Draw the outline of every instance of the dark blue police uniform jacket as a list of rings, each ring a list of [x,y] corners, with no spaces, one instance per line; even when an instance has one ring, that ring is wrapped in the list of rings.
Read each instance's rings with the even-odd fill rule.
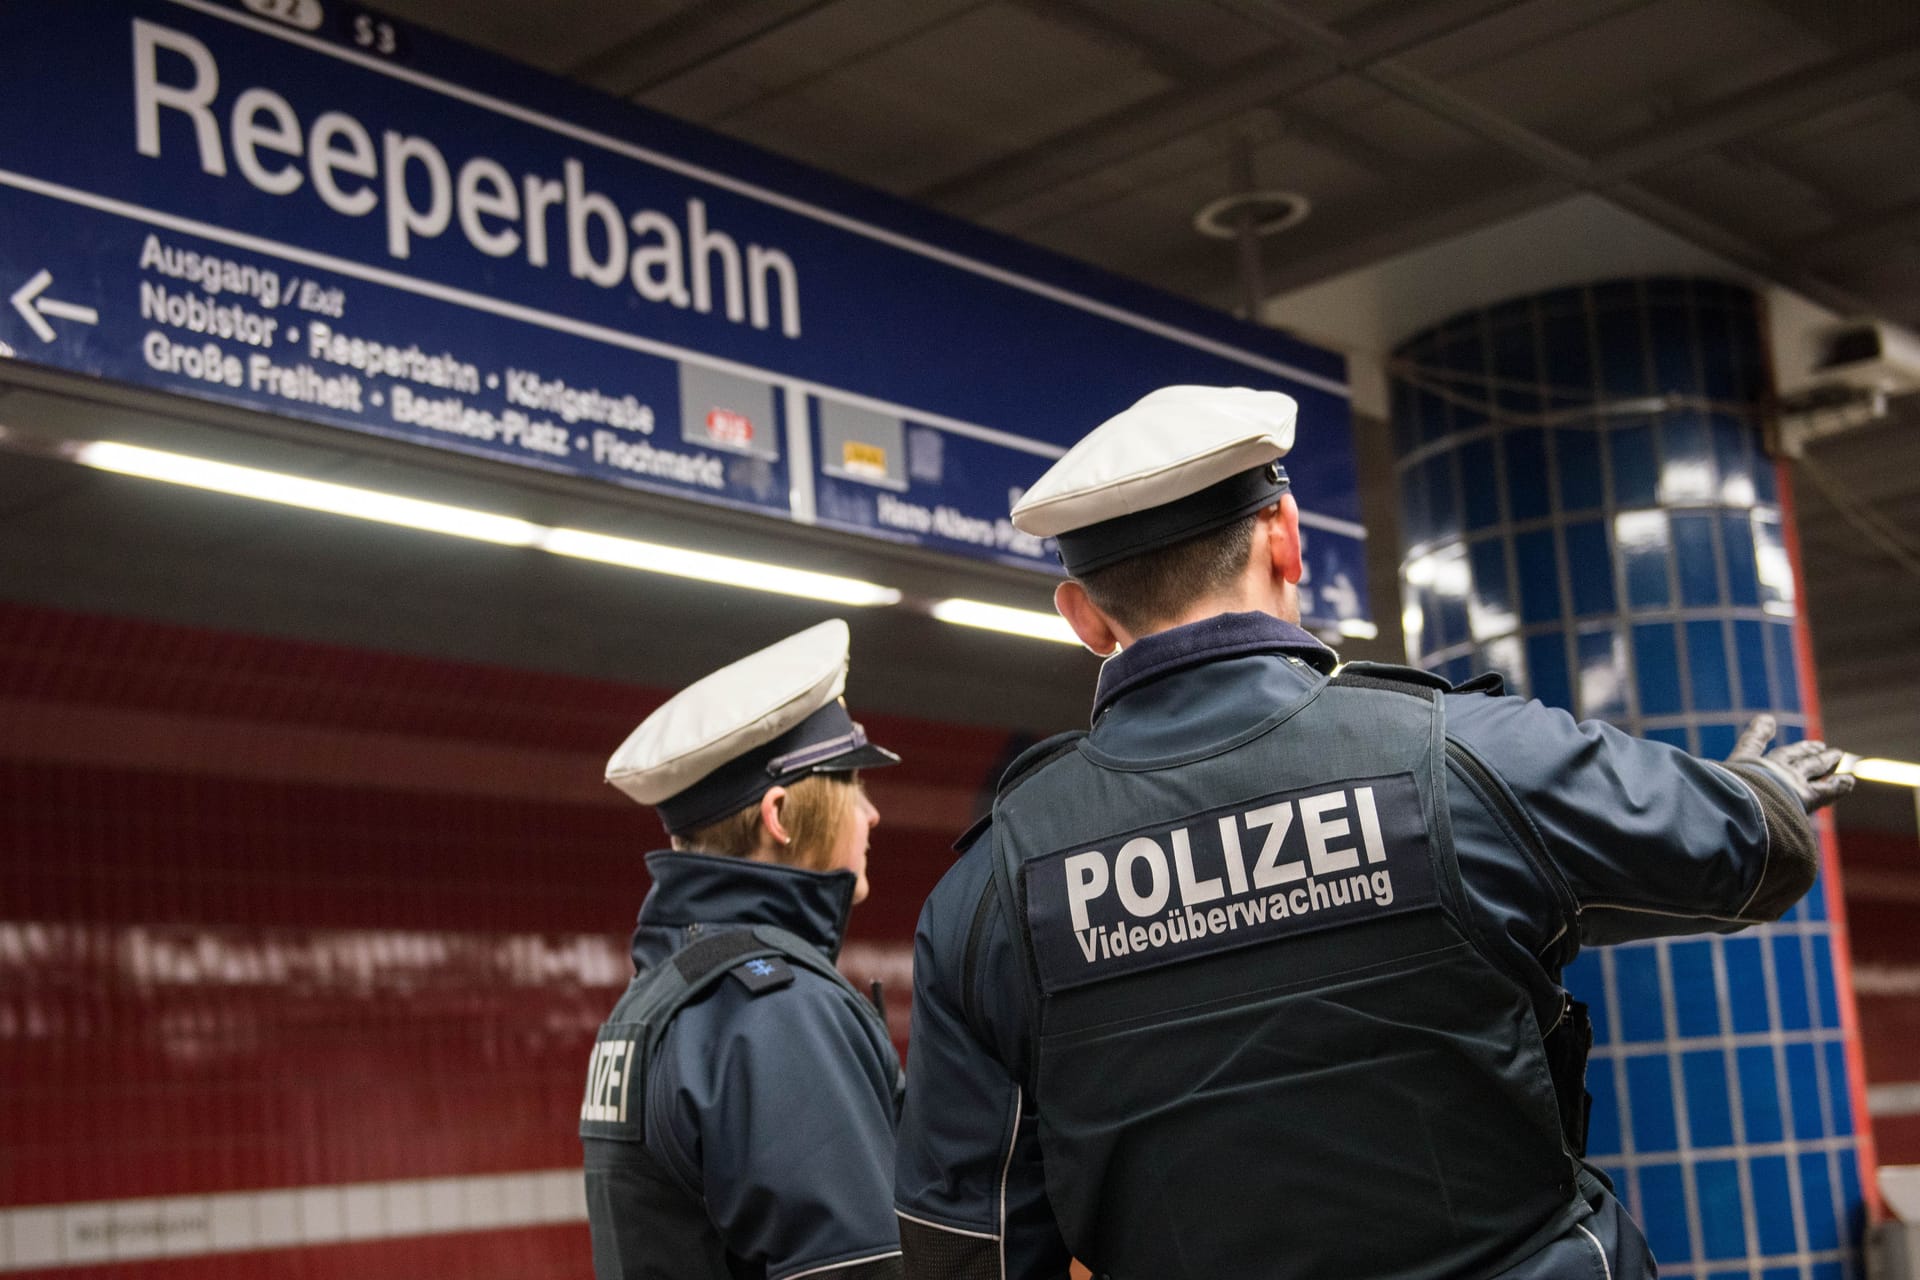
[[[1726,931],[1778,915],[1811,881],[1765,893],[1772,816],[1778,843],[1812,844],[1797,805],[1760,780],[1530,701],[1476,692],[1443,695],[1449,756],[1445,798],[1470,914],[1489,958],[1525,986],[1542,1029],[1561,1019],[1560,969],[1581,946],[1700,931]],[[1005,912],[993,885],[994,831],[988,826],[939,884],[924,907],[916,937],[910,1071],[899,1140],[895,1194],[909,1274],[934,1280],[998,1276],[1020,1279],[1065,1276],[1069,1255],[1047,1197],[1033,1098],[1025,1096],[1037,1055],[1026,1011],[1028,989]],[[1144,638],[1108,662],[1101,673],[1089,745],[1118,760],[1168,759],[1222,744],[1311,691],[1333,666],[1334,656],[1302,629],[1264,614],[1226,614]],[[1614,1197],[1587,1179],[1593,1212],[1504,1274],[1504,1280],[1581,1276],[1631,1280],[1656,1274],[1640,1231]],[[1540,867],[1481,793],[1491,779],[1533,825],[1552,865]],[[1221,1150],[1221,1177],[1257,1176],[1261,1152]],[[1288,1244],[1276,1225],[1275,1251]]]
[[[768,1278],[897,1276],[899,1249],[891,1196],[898,1060],[892,1045],[853,1003],[860,996],[795,964],[792,984],[757,995],[741,982],[723,980],[671,1021],[644,1080],[644,1150],[703,1208],[735,1274]],[[850,871],[822,872],[687,852],[655,852],[645,859],[654,883],[640,911],[631,947],[637,973],[651,971],[697,939],[744,926],[771,925],[818,947],[831,961],[839,952],[857,878]],[[625,1143],[588,1140],[588,1162],[620,1160]],[[668,1274],[694,1274],[685,1264],[668,1264]],[[648,1241],[635,1238],[630,1252],[644,1255]],[[614,1224],[644,1234],[645,1223]],[[617,1204],[600,1207],[618,1216]]]

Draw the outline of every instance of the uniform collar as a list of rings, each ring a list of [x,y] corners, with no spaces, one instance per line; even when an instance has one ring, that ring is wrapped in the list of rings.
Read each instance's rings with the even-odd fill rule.
[[[830,958],[838,955],[858,878],[850,871],[821,872],[740,858],[679,851],[661,851],[648,854],[645,861],[654,883],[640,909],[639,927],[681,927],[689,924],[770,925],[781,928],[822,949]]]
[[[1332,672],[1338,656],[1302,627],[1260,611],[1222,614],[1145,636],[1103,664],[1098,680],[1093,716],[1096,720],[1112,703],[1128,691],[1184,668],[1233,657],[1262,653],[1281,653],[1297,657],[1323,673]]]

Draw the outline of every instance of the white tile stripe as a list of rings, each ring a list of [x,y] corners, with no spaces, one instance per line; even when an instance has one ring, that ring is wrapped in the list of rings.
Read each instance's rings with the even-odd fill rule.
[[[1803,1153],[1828,1153],[1854,1150],[1857,1139],[1845,1137],[1770,1142],[1708,1147],[1690,1146],[1683,1152],[1678,1149],[1616,1154],[1589,1153],[1589,1161],[1604,1168],[1637,1169],[1645,1166],[1688,1164],[1690,1168],[1701,1163],[1727,1160],[1745,1162],[1770,1156],[1793,1157]]]
[[[1845,1033],[1840,1027],[1791,1031],[1760,1031],[1670,1038],[1658,1040],[1616,1041],[1594,1044],[1589,1057],[1623,1060],[1628,1058],[1723,1048],[1742,1048],[1794,1044],[1821,1045],[1844,1041]]]
[[[124,1261],[294,1247],[344,1241],[378,1240],[586,1221],[583,1173],[576,1168],[487,1175],[407,1180],[35,1206],[0,1210],[0,1273],[112,1261]]]
[[[1802,1251],[1786,1254],[1768,1255],[1749,1266],[1748,1260],[1733,1258],[1696,1263],[1684,1263],[1670,1266],[1664,1262],[1660,1263],[1660,1275],[1668,1280],[1683,1277],[1701,1280],[1708,1276],[1747,1270],[1756,1277],[1763,1270],[1796,1266],[1804,1277],[1811,1266],[1824,1263],[1850,1263],[1854,1256],[1850,1250],[1829,1250],[1815,1252]]]
[[[1869,1114],[1876,1117],[1920,1114],[1920,1080],[1887,1083],[1870,1086],[1867,1092]]]

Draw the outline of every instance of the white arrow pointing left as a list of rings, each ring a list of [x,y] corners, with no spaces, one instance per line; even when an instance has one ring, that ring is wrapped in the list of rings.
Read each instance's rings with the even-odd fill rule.
[[[44,317],[64,319],[92,325],[98,323],[99,315],[96,309],[40,296],[52,283],[51,271],[43,269],[9,297],[11,304],[44,343],[52,343],[57,335]]]

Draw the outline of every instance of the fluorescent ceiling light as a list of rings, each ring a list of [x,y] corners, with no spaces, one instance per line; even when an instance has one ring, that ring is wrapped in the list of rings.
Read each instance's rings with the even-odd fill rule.
[[[1376,624],[1364,619],[1351,618],[1339,620],[1337,627],[1339,634],[1346,637],[1371,640],[1378,637],[1378,628]]]
[[[105,470],[313,510],[508,545],[533,546],[546,530],[526,521],[490,513],[113,442],[89,442],[75,451],[75,458],[86,465]]]
[[[1077,646],[1080,642],[1065,621],[1055,614],[1003,606],[962,598],[941,600],[932,606],[931,613],[937,619],[945,622]]]
[[[644,571],[855,606],[892,605],[901,599],[900,591],[873,583],[760,562],[566,528],[548,529],[538,545],[555,554],[624,566]]]
[[[1850,771],[1863,780],[1916,788],[1920,788],[1920,764],[1880,758],[1859,758],[1852,761]]]
[[[103,440],[84,444],[74,451],[75,460],[100,469],[324,512],[512,546],[536,547],[551,553],[679,577],[854,606],[891,605],[901,600],[900,591],[869,582],[573,529],[546,527],[517,518]]]

